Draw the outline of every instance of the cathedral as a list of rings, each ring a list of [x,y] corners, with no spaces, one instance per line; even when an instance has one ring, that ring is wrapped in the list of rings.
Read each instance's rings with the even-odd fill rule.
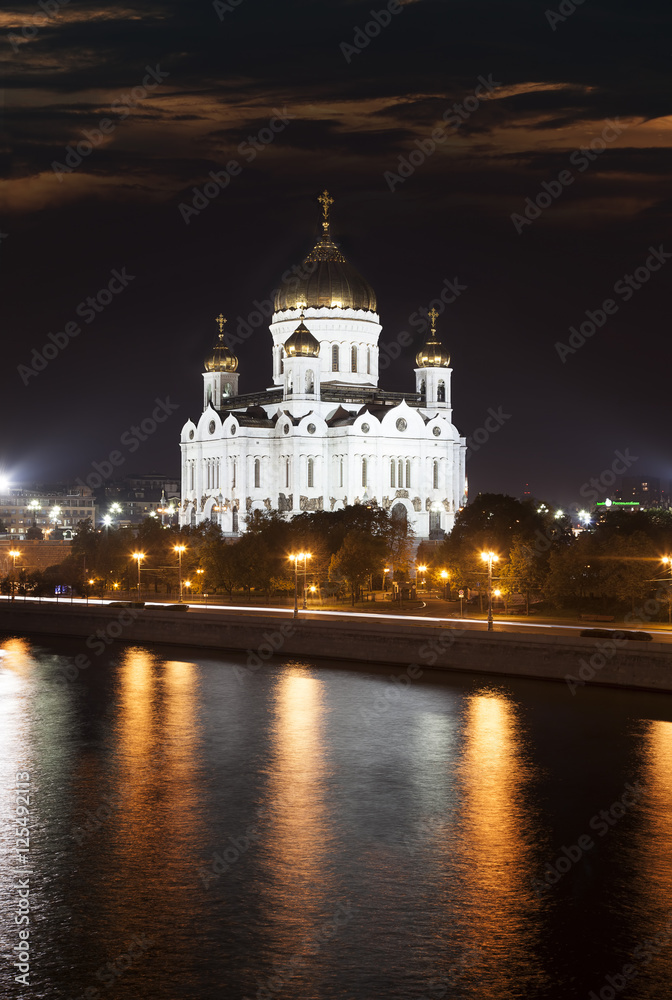
[[[273,386],[244,393],[239,392],[238,360],[226,343],[223,315],[218,316],[219,333],[203,367],[203,412],[196,422],[188,420],[181,433],[182,526],[212,520],[230,537],[244,533],[247,515],[256,509],[281,511],[289,518],[303,511],[336,510],[350,504],[378,505],[408,523],[418,539],[438,539],[451,530],[457,511],[466,503],[465,442],[452,422],[450,358],[436,330],[437,311],[430,312],[431,327],[416,357],[415,390],[401,393],[382,390],[378,384],[378,342],[381,331],[375,291],[343,256],[330,231],[330,208],[333,200],[326,191],[320,196],[322,233],[295,278],[285,279],[276,293],[271,321]]]

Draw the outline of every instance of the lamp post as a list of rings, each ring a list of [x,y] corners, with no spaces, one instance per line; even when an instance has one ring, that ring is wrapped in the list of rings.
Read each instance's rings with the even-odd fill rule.
[[[182,602],[182,590],[183,586],[182,579],[182,553],[187,550],[185,545],[175,545],[174,550],[178,555],[179,586],[179,602]]]
[[[670,592],[670,588],[668,588],[668,623],[672,623],[672,593]],[[666,556],[662,557],[661,561],[669,566],[670,574],[671,579],[672,577],[672,556]],[[672,587],[672,584],[669,585]]]
[[[312,557],[310,553],[304,552],[306,553],[302,553],[304,562],[304,575],[303,598],[303,610],[307,609],[306,591],[307,581],[307,559]]]
[[[186,580],[184,581],[184,585],[187,589],[191,588],[192,584],[191,580]]]
[[[95,581],[94,579],[89,579],[88,582],[87,592],[86,599],[87,607],[89,603],[90,588],[94,585]]]
[[[203,580],[204,570],[202,569],[197,569],[196,572],[199,577],[200,586],[201,590],[201,594],[203,595],[204,585],[204,578]]]
[[[14,601],[15,597],[16,573],[16,560],[21,554],[20,550],[10,550],[9,554],[13,560],[12,576],[11,589],[11,600]]]
[[[487,627],[488,631],[493,631],[492,600],[492,564],[500,559],[492,550],[487,552],[482,552],[481,555],[482,560],[488,562],[488,612]]]
[[[421,565],[417,567],[416,576],[416,586],[417,584],[417,572],[421,573],[423,576],[423,580],[422,582],[423,588],[426,588],[426,582],[424,576],[427,570],[427,565]]]
[[[389,568],[384,568],[383,571],[383,588],[384,594],[387,590],[387,584],[388,578],[387,574],[389,573]]]
[[[440,576],[443,582],[444,586],[444,600],[447,600],[447,590],[449,575],[445,569],[440,572]]]
[[[138,602],[140,601],[141,585],[141,565],[142,561],[145,557],[145,554],[141,552],[136,552],[132,554],[133,558],[137,560],[138,578]]]
[[[36,519],[37,515],[37,511],[41,509],[39,501],[36,499],[32,499],[28,506],[33,514],[33,528],[37,528],[37,523]]]
[[[307,610],[306,597],[306,583],[307,559],[311,557],[311,553],[301,552],[289,556],[290,560],[293,561],[295,570],[295,582],[294,605],[293,618],[298,617],[298,566],[299,560],[303,560],[304,564],[304,585],[302,609]]]

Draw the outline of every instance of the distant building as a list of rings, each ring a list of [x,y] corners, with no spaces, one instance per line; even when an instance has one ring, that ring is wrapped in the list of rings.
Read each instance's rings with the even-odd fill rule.
[[[96,489],[99,507],[99,519],[97,526],[106,523],[105,519],[110,518],[110,524],[130,526],[140,524],[146,517],[158,517],[164,525],[176,523],[181,505],[178,479],[155,473],[144,475],[130,475],[121,480]]]
[[[662,507],[669,507],[669,496],[663,489],[660,478],[649,476],[624,476],[614,498],[623,501],[637,501],[641,508]]]
[[[78,522],[91,518],[92,525],[97,518],[96,503],[93,491],[86,487],[59,485],[35,485],[8,487],[0,495],[0,519],[4,528],[0,537],[22,540],[31,527],[41,528],[45,539],[69,539],[75,534]]]

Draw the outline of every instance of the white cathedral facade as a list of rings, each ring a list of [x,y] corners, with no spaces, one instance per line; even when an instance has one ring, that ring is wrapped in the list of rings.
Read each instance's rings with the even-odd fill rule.
[[[416,355],[415,390],[403,393],[383,391],[378,386],[378,341],[381,331],[375,293],[367,281],[349,264],[330,235],[329,210],[332,200],[326,191],[320,197],[323,212],[322,235],[304,261],[303,277],[290,279],[276,294],[270,329],[272,339],[273,387],[240,395],[238,361],[225,342],[222,315],[218,319],[220,333],[205,363],[202,414],[196,422],[188,420],[181,432],[182,498],[180,524],[198,524],[208,519],[218,524],[227,536],[243,533],[248,514],[255,509],[282,511],[288,518],[304,511],[335,510],[351,504],[377,505],[408,522],[418,538],[438,538],[451,530],[456,513],[466,502],[465,443],[452,422],[450,359],[435,331],[436,312],[424,345]]]

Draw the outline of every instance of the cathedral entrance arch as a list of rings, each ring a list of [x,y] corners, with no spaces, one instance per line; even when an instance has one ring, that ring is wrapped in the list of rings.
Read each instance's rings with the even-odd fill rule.
[[[397,501],[392,507],[390,513],[391,518],[400,524],[407,526],[408,522],[408,513],[406,505],[404,503]]]

